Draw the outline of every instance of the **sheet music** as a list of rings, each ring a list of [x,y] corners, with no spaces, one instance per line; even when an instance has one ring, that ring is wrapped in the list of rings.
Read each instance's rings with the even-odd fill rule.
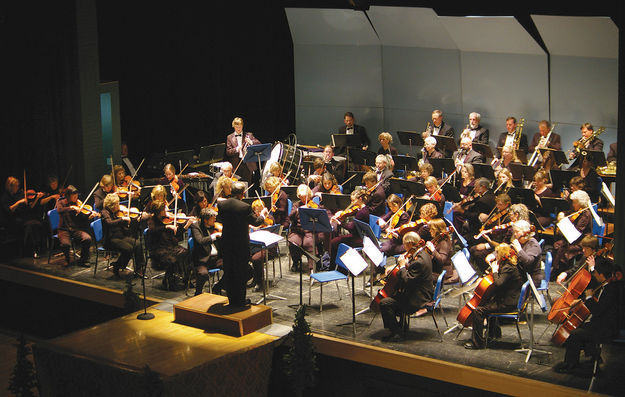
[[[260,244],[268,246],[275,244],[284,239],[284,237],[280,235],[263,230],[259,230],[249,234],[250,240],[251,243]]]
[[[357,276],[368,267],[366,262],[358,252],[354,248],[349,248],[340,258],[341,260],[352,274],[355,276]]]
[[[596,223],[601,227],[605,226],[603,221],[596,212],[595,210],[595,206],[593,205],[592,204],[589,208],[593,217],[594,218]]]
[[[615,199],[605,182],[602,182],[602,192],[604,196],[604,198],[605,196],[614,208],[615,206]]]
[[[462,283],[464,284],[468,282],[473,278],[476,273],[472,266],[470,264],[465,255],[462,249],[452,256],[451,260],[457,272]]]
[[[557,226],[570,244],[577,240],[582,234],[575,227],[567,216],[557,223]]]
[[[369,259],[377,266],[383,266],[385,258],[383,253],[379,250],[375,243],[371,241],[370,237],[365,236],[363,242],[363,250]]]

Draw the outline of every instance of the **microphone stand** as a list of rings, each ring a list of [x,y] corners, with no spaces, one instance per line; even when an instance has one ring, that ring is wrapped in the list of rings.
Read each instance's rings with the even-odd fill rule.
[[[143,302],[143,313],[137,314],[137,319],[142,320],[149,320],[154,318],[156,316],[152,313],[147,313],[147,303],[145,281],[146,276],[145,275],[147,268],[147,258],[145,258],[143,265],[141,278],[142,280]],[[144,211],[142,211],[137,221],[140,223],[143,216]],[[134,248],[136,244],[137,236],[135,234],[135,240],[133,246],[133,256],[134,254]],[[136,264],[136,255],[134,260]]]

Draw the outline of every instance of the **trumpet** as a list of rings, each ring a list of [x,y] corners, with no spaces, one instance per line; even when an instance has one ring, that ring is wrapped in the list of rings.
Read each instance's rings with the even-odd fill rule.
[[[466,124],[466,126],[464,130],[462,131],[460,139],[467,137],[471,137],[471,130],[469,129],[470,125],[468,124]]]

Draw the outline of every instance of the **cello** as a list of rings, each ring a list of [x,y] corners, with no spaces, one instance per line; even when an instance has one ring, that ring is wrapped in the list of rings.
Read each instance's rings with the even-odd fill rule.
[[[399,260],[384,279],[385,284],[384,287],[380,289],[370,304],[370,309],[375,312],[380,312],[380,303],[382,299],[392,297],[397,291],[401,280],[399,276],[400,267]],[[420,240],[417,244],[401,256],[406,260],[415,256],[424,248],[426,243],[425,240]]]

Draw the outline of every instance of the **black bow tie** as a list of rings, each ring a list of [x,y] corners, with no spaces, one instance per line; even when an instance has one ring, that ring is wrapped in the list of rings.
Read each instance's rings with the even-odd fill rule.
[[[236,137],[242,137],[242,134],[235,134]]]

